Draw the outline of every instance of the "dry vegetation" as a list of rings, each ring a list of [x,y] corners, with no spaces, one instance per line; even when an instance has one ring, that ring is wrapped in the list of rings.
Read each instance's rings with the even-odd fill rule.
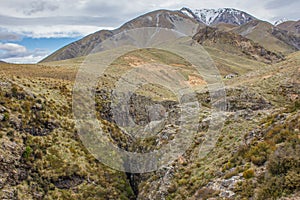
[[[140,199],[207,199],[211,197],[227,199],[275,199],[299,192],[300,140],[299,129],[300,109],[299,96],[300,52],[291,55],[284,61],[270,66],[244,57],[230,56],[216,49],[208,48],[222,74],[239,73],[238,77],[225,81],[229,106],[226,115],[228,116],[215,148],[204,158],[198,159],[198,153],[207,126],[201,119],[199,132],[194,136],[194,143],[184,155],[167,168],[152,173],[136,176],[136,189],[125,173],[113,170],[100,163],[85,149],[77,135],[72,117],[72,86],[78,67],[85,58],[34,65],[26,65],[0,64],[0,199],[134,199],[137,188]],[[166,64],[181,72],[187,79],[194,72],[186,61],[169,52],[153,50],[134,51],[113,62],[106,75],[99,83],[98,90],[104,89],[109,91],[122,72],[134,67],[142,62]],[[125,137],[122,133],[109,119],[106,108],[110,98],[104,101],[103,96],[97,96],[96,103],[99,119],[105,121],[106,128],[117,145],[135,150],[142,146],[146,151],[156,147],[157,143],[151,138],[139,141],[134,144],[129,144],[130,138]],[[140,102],[152,103],[160,98],[167,91],[151,84],[140,91],[140,95],[150,97],[150,99],[140,98]],[[205,93],[199,93],[199,99],[207,109],[211,106]],[[108,88],[100,88],[105,83]],[[140,115],[141,120],[145,116]]]

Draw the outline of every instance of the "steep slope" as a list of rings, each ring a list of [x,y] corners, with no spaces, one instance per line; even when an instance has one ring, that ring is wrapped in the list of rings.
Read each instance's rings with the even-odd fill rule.
[[[267,50],[263,47],[255,43],[251,40],[239,35],[232,32],[228,32],[220,31],[217,28],[207,27],[200,30],[194,37],[199,43],[205,46],[214,47],[218,49],[222,49],[225,53],[226,52],[240,56],[246,56],[253,59],[267,63],[278,62],[283,58],[281,56]]]
[[[286,55],[300,49],[300,35],[294,33],[298,31],[298,22],[286,22],[276,27],[267,22],[256,20],[256,18],[242,11],[228,8],[220,9],[216,10],[212,9],[204,9],[192,11],[190,8],[183,8],[179,11],[157,10],[138,17],[126,23],[119,28],[114,30],[102,30],[87,36],[60,49],[41,61],[42,62],[49,62],[69,59],[87,55],[102,41],[122,31],[127,30],[144,27],[159,27],[173,29],[190,36],[196,34],[198,30],[206,25],[216,27],[221,31],[231,31],[249,39],[250,39],[259,44],[269,51],[280,53]]]
[[[291,196],[283,199],[298,199],[300,195],[299,191],[300,187],[298,174],[300,170],[299,150],[300,146],[299,131],[300,104],[299,99],[299,76],[300,56],[299,52],[289,57],[286,61],[267,68],[261,69],[228,81],[226,81],[226,89],[228,105],[227,120],[215,147],[211,153],[204,158],[200,158],[202,138],[204,134],[202,128],[195,137],[195,144],[181,157],[170,166],[149,175],[144,175],[143,180],[139,185],[139,199],[187,199],[191,200],[206,199],[279,199],[283,196]],[[205,98],[205,94],[199,94],[199,99]]]
[[[211,27],[216,27],[218,30],[223,31],[230,31],[235,28],[239,26],[236,25],[223,23],[219,23],[219,24],[214,25]]]
[[[296,21],[288,21],[281,23],[276,26],[277,27],[283,30],[285,30],[292,33],[300,35],[300,20]]]
[[[293,44],[292,40],[296,40],[296,44],[298,40],[299,42],[299,38],[295,36],[290,36],[291,38],[284,33],[285,37],[279,37],[277,32],[273,25],[269,23],[264,21],[255,20],[248,23],[233,29],[232,31],[243,36],[248,38],[258,43],[263,46],[268,50],[280,53],[287,54],[291,53],[297,50],[297,46],[293,46]]]
[[[47,57],[40,61],[41,63],[44,62],[56,61],[69,59],[86,55],[90,53],[94,48],[98,44],[102,41],[109,37],[113,36],[114,32],[112,31],[106,30],[102,30],[87,36],[60,49],[56,51]]]
[[[198,26],[205,26],[202,24],[200,24],[195,20],[185,15],[178,11],[158,10],[159,11],[154,11],[138,17],[126,23],[119,28],[111,31],[106,30],[102,30],[95,33],[87,36],[82,39],[72,43],[55,52],[40,62],[46,62],[62,60],[73,58],[81,56],[87,55],[102,41],[124,30],[127,30],[144,27],[159,27],[173,29],[188,35],[192,35],[196,33],[198,29]]]
[[[264,65],[258,62],[252,63],[256,69],[229,80],[225,80],[227,110],[223,113],[227,118],[214,147],[211,152],[204,157],[200,156],[202,144],[212,119],[210,114],[212,102],[208,91],[198,91],[196,95],[201,105],[201,115],[197,116],[198,130],[193,136],[192,144],[186,152],[175,161],[154,172],[134,175],[110,169],[97,160],[83,145],[74,124],[72,108],[72,89],[77,70],[83,58],[78,58],[35,65],[18,65],[4,64],[0,66],[0,199],[122,199],[127,200],[178,199],[182,200],[217,199],[276,199],[291,195],[290,199],[299,199],[300,147],[300,104],[299,100],[300,94],[300,51],[288,56],[283,62],[272,65]],[[148,152],[168,144],[178,134],[176,121],[170,120],[172,126],[167,126],[158,134],[148,138],[131,138],[116,126],[111,116],[112,88],[121,75],[142,63],[157,64],[166,64],[183,74],[186,79],[194,81],[192,66],[182,58],[169,52],[154,49],[144,49],[128,53],[114,62],[99,81],[110,84],[100,84],[96,87],[95,104],[97,117],[103,124],[103,128],[115,145],[132,152]],[[150,122],[146,112],[149,107],[161,105],[175,120],[181,112],[176,110],[177,100],[164,100],[166,93],[161,88],[149,86],[143,88],[144,92],[134,94],[130,102],[130,115],[139,124]],[[209,45],[222,45],[227,52],[226,41],[233,42],[235,48],[240,48],[240,36],[230,33],[225,34],[209,28],[199,31],[208,34],[196,35]],[[235,62],[241,62],[245,55],[240,55]],[[154,93],[161,101],[155,100],[149,93]],[[221,57],[225,56],[219,52],[215,55]],[[198,76],[198,84],[204,84]]]
[[[200,22],[201,22],[207,25],[215,25],[221,23],[231,24],[236,25],[242,25],[256,19],[256,18],[245,12],[231,8],[210,9],[198,9],[192,10],[188,8],[182,8],[180,11],[188,16],[193,18]]]
[[[290,31],[284,30],[280,29],[282,28],[274,27],[272,31],[272,35],[276,38],[295,48],[296,50],[300,50],[300,34],[296,34]]]

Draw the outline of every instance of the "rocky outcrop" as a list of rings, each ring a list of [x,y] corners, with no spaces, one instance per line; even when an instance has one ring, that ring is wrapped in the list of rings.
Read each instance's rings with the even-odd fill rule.
[[[79,185],[83,182],[84,178],[81,177],[75,174],[75,175],[64,177],[59,177],[58,180],[54,180],[52,181],[55,186],[60,189],[69,189]]]
[[[284,58],[280,55],[275,53],[268,50],[256,43],[251,40],[239,35],[232,32],[228,32],[220,31],[216,28],[209,27],[205,27],[198,32],[193,38],[194,39],[201,44],[205,46],[210,46],[218,48],[221,46],[224,51],[227,51],[238,55],[242,55],[247,56],[253,59],[262,61],[268,63],[277,62],[282,60]]]
[[[276,37],[278,39],[295,48],[295,50],[300,50],[300,31],[298,35],[296,34],[290,33],[286,30],[283,30],[279,28],[275,27],[274,27],[272,31],[272,35]]]

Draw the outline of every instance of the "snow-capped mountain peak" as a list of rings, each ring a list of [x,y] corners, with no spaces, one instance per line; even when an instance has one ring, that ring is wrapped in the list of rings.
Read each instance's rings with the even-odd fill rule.
[[[273,24],[276,26],[284,22],[288,21],[288,19],[287,18],[283,18],[278,20]]]
[[[195,19],[198,21],[203,23],[207,25],[212,25],[220,23],[225,23],[237,25],[241,25],[253,20],[257,18],[252,16],[245,12],[238,10],[230,8],[210,9],[198,9],[192,10],[188,8],[182,8],[180,11],[186,15]]]

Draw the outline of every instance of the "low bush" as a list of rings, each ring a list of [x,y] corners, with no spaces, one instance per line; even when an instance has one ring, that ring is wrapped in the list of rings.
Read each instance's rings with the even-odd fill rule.
[[[24,157],[27,161],[31,155],[33,151],[31,147],[30,146],[26,146],[26,147],[23,153],[23,159]]]
[[[254,169],[250,168],[252,169],[249,169],[243,172],[243,176],[245,179],[249,179],[253,177],[254,177],[255,173],[254,174]]]
[[[249,158],[251,162],[258,166],[260,166],[264,164],[266,162],[271,151],[271,146],[266,142],[260,142],[255,146],[251,147],[251,148],[247,154],[246,153],[246,157],[248,160]]]

